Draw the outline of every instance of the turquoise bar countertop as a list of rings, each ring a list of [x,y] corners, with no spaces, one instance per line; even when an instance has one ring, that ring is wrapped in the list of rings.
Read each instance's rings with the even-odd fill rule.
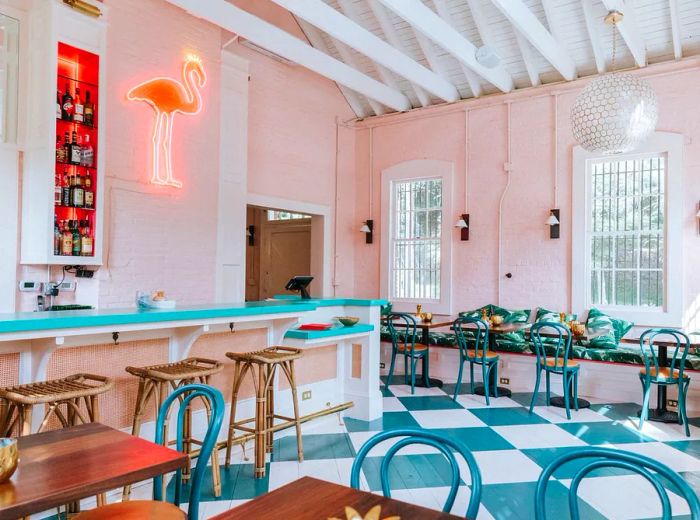
[[[361,333],[370,332],[374,330],[374,326],[369,324],[357,324],[351,327],[337,326],[327,330],[307,330],[291,329],[285,334],[285,338],[290,338],[307,340],[318,339]]]
[[[0,334],[7,333],[72,328],[90,327],[191,320],[247,316],[304,311],[311,311],[323,306],[343,305],[360,306],[383,305],[383,300],[341,299],[343,298],[302,300],[292,297],[277,300],[235,303],[228,303],[177,307],[173,309],[152,309],[144,310],[133,308],[101,309],[69,311],[25,312],[0,314]]]

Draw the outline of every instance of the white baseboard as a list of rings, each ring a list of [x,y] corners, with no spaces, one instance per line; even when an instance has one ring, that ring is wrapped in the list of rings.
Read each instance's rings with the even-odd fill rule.
[[[580,395],[613,402],[632,402],[641,404],[642,398],[641,387],[638,376],[641,366],[627,364],[577,360],[580,366],[579,389]],[[533,392],[535,381],[535,356],[507,353],[499,353],[499,378],[509,378],[509,384],[499,384],[517,392]],[[456,381],[459,364],[459,350],[450,348],[435,347],[430,349],[430,376],[452,382]],[[693,385],[692,380],[688,391],[687,408],[689,415],[700,413],[700,380]],[[391,357],[391,344],[381,343],[381,361],[385,366],[381,375],[387,375]],[[677,387],[669,387],[668,399],[677,400]],[[403,374],[403,363],[398,357],[394,373]],[[554,392],[561,384],[561,378],[553,377],[551,386]],[[475,370],[475,378],[481,381],[481,373]],[[691,380],[698,372],[690,372]],[[468,380],[468,370],[462,380]],[[700,379],[700,375],[694,379]]]

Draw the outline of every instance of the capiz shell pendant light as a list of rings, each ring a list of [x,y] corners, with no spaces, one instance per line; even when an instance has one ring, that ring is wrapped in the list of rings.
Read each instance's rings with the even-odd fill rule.
[[[613,35],[612,73],[595,79],[577,96],[571,111],[572,130],[575,138],[584,149],[590,152],[606,154],[615,154],[629,152],[635,149],[650,136],[655,129],[658,116],[656,94],[648,82],[631,74],[615,72],[616,38],[616,24],[622,20],[623,14],[612,10],[604,20],[613,26]]]

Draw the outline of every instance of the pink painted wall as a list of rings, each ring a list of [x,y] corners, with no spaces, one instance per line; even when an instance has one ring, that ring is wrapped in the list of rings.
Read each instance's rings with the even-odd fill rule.
[[[447,217],[454,221],[464,209],[465,149],[465,107],[468,111],[469,170],[468,175],[468,211],[471,216],[471,234],[469,242],[460,242],[458,230],[453,231],[453,311],[467,310],[488,303],[499,303],[499,280],[501,305],[513,308],[541,306],[557,309],[569,308],[571,295],[571,190],[573,138],[569,123],[569,110],[577,93],[584,85],[582,81],[575,89],[561,90],[558,108],[559,206],[563,225],[561,239],[550,241],[545,223],[549,209],[554,207],[554,96],[536,97],[522,93],[426,110],[418,114],[396,115],[361,123],[356,142],[356,181],[358,218],[369,218],[369,128],[373,126],[373,215],[379,230],[373,245],[365,245],[362,234],[355,233],[355,291],[358,296],[374,297],[379,295],[379,260],[381,241],[380,204],[381,172],[388,167],[407,160],[425,158],[446,160],[454,163],[456,175],[453,195],[454,214]],[[700,238],[697,234],[695,216],[700,190],[700,177],[696,174],[700,161],[700,107],[688,85],[700,81],[699,62],[694,61],[666,76],[664,67],[654,68],[650,80],[658,95],[660,115],[658,130],[686,135],[684,189],[684,243],[683,247],[684,269],[672,267],[684,280],[685,323],[698,326],[698,303],[700,292],[700,274],[693,267],[700,253]],[[512,181],[503,203],[502,226],[502,270],[498,273],[498,204],[508,178],[503,166],[507,159],[507,100],[511,102]],[[544,87],[533,91],[538,96],[547,92]],[[510,280],[504,277],[507,272],[514,274]]]
[[[63,294],[58,303],[82,302],[112,308],[133,305],[135,291],[161,288],[183,305],[214,301],[219,147],[220,48],[232,36],[215,26],[191,16],[163,0],[105,0],[109,8],[108,49],[106,58],[107,106],[102,108],[107,136],[105,198],[105,259],[94,280],[80,282],[81,295]],[[335,84],[301,67],[289,66],[234,43],[231,49],[250,62],[249,123],[249,191],[257,194],[301,200],[333,207],[335,197],[336,119],[343,121],[354,117]],[[209,78],[202,92],[205,106],[197,116],[176,115],[173,136],[173,160],[175,176],[185,184],[182,190],[158,187],[148,183],[153,112],[146,104],[126,101],[125,94],[133,85],[159,75],[180,79],[183,56],[192,51],[200,56]],[[354,211],[354,131],[343,128],[339,130],[338,155],[340,196],[337,210],[345,223]],[[299,37],[304,37],[292,16],[271,2],[242,0],[238,4]],[[338,280],[350,294],[353,286],[352,247],[340,245],[338,265],[345,268]],[[45,280],[47,268],[18,266],[18,278]],[[36,295],[18,292],[18,308],[29,311],[35,307]],[[54,267],[52,279],[61,278],[60,269]]]

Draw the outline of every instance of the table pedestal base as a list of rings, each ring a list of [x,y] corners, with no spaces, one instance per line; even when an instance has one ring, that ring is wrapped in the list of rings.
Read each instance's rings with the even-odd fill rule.
[[[564,398],[560,396],[555,396],[550,399],[550,405],[556,407],[565,408]],[[580,409],[589,408],[591,405],[591,403],[585,399],[579,398],[578,401],[578,408]],[[574,403],[574,399],[570,397],[570,409],[573,410],[575,409]]]
[[[497,387],[498,393],[498,397],[511,397],[512,393],[511,390],[505,387],[501,387]],[[476,385],[474,393],[477,395],[485,396],[485,387],[482,383],[481,385]],[[494,397],[492,391],[489,397]]]
[[[668,423],[678,423],[679,417],[677,412],[674,412],[667,409],[649,409],[648,417],[647,419],[648,421]],[[637,414],[638,417],[641,413],[641,409]]]
[[[442,380],[434,378],[428,378],[431,387],[435,387],[442,388],[444,384]],[[417,377],[416,379],[415,386],[425,388],[423,384],[422,378]]]

